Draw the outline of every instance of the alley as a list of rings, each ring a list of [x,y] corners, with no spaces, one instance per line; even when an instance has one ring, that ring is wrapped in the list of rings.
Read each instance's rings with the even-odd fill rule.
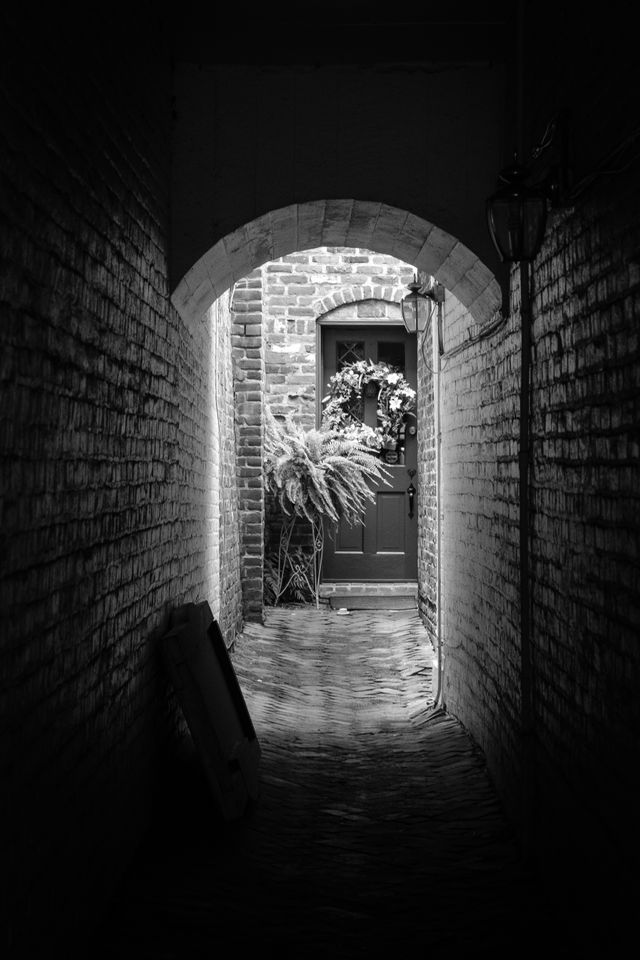
[[[259,958],[492,955],[626,956],[635,937],[640,868],[637,768],[640,755],[640,83],[633,7],[517,2],[365,4],[342,0],[313,8],[211,4],[188,15],[181,4],[79,14],[72,5],[4,4],[0,19],[5,54],[0,82],[0,557],[0,957],[24,960],[54,956],[186,958],[250,952]],[[363,535],[340,536],[337,579],[415,580],[420,617],[269,608],[275,550],[272,492],[265,489],[268,415],[313,431],[322,421],[327,377],[368,362],[393,366],[416,392],[416,408],[384,456],[394,476]],[[189,741],[158,650],[176,608],[208,601],[234,658],[262,749],[259,800],[241,822],[221,822]],[[426,720],[436,690],[428,643],[440,643],[444,660],[443,713]],[[378,426],[371,379],[347,402]]]
[[[352,611],[347,618],[330,609],[296,608],[267,611],[265,626],[247,624],[232,657],[262,748],[260,801],[242,821],[228,825],[217,818],[194,756],[180,787],[163,812],[120,890],[88,956],[176,958],[217,955],[220,946],[236,955],[246,948],[261,957],[329,957],[426,956],[439,949],[465,956],[482,949],[522,956],[537,946],[562,945],[564,935],[539,887],[523,866],[480,755],[457,720],[443,714],[426,721],[432,701],[432,655],[416,611]]]

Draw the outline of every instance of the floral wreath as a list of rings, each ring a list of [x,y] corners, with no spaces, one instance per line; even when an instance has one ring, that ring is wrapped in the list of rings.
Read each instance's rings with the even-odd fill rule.
[[[369,446],[379,449],[388,441],[395,444],[403,434],[407,418],[415,415],[416,392],[400,372],[386,363],[361,360],[346,365],[329,379],[329,394],[323,400],[324,408],[322,422],[324,426],[345,433],[357,435]],[[364,394],[377,397],[377,427],[374,429],[362,423],[352,411]]]

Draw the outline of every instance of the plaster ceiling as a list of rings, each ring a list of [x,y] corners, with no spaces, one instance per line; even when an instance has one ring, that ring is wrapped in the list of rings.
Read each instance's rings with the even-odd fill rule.
[[[224,63],[253,62],[273,63],[392,62],[396,63],[461,60],[471,62],[504,59],[507,37],[513,26],[518,3],[498,0],[482,4],[466,2],[453,4],[408,2],[402,4],[332,0],[304,10],[299,3],[283,2],[273,6],[269,4],[246,11],[212,9],[204,14],[201,8],[194,18],[184,16],[170,21],[170,42],[174,56],[180,60]]]

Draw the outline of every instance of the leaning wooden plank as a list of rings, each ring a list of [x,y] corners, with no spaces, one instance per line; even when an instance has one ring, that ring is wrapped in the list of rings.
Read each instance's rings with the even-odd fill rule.
[[[213,618],[207,604],[189,604],[178,610],[172,618],[172,627],[163,637],[163,652],[166,665],[212,792],[225,819],[235,819],[243,814],[250,800],[258,797],[260,747],[241,690],[217,623]]]

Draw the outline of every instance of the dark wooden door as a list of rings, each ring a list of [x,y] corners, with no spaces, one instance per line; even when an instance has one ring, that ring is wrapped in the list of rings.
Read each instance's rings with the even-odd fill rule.
[[[368,506],[363,524],[351,526],[343,522],[332,530],[326,539],[322,571],[324,580],[356,580],[369,581],[412,580],[417,578],[417,496],[414,500],[411,517],[408,490],[412,480],[409,470],[416,470],[417,448],[415,432],[406,432],[404,464],[384,464],[390,474],[389,485],[377,484],[374,489],[376,501]],[[416,364],[416,338],[398,326],[334,327],[322,327],[322,390],[325,397],[330,377],[342,366],[357,359],[385,362],[401,370],[412,387],[417,387]],[[359,415],[366,424],[376,427],[376,397],[364,398]],[[414,475],[413,486],[417,488],[417,479]]]

